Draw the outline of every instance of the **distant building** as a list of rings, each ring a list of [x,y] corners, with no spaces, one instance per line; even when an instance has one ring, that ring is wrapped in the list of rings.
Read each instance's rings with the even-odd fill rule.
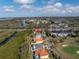
[[[41,20],[42,23],[48,24],[50,22],[47,20]]]
[[[35,29],[35,33],[42,33],[42,29],[38,27],[36,28]]]
[[[49,31],[51,35],[57,37],[57,36],[61,37],[72,36],[76,36],[76,34],[73,28],[74,27],[69,27],[69,25],[67,23],[63,22],[59,21],[61,22],[57,21],[55,23],[50,25],[48,31]]]
[[[36,19],[32,19],[27,22],[31,23],[35,23],[36,21]]]
[[[27,26],[26,20],[21,20],[21,27],[23,28]]]
[[[70,30],[65,30],[61,31],[63,30],[55,31],[57,30],[51,32],[52,37],[53,36],[57,36],[56,37],[58,36],[61,37],[65,36],[63,37],[70,36],[75,36],[76,34],[74,31]]]

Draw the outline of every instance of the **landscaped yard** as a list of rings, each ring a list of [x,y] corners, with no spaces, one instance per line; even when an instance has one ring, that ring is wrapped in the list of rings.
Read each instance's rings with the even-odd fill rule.
[[[63,47],[63,51],[68,54],[72,55],[74,58],[75,59],[79,59],[79,46],[72,45],[70,46]]]

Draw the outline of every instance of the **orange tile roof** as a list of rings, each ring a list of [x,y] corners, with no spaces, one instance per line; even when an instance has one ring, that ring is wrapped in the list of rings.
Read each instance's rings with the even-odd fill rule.
[[[34,40],[39,41],[44,41],[44,39],[42,38],[37,38]]]
[[[46,49],[40,49],[42,50],[37,50],[36,49],[35,54],[40,54],[38,55],[43,56],[48,55],[48,53]]]
[[[40,56],[44,56],[49,54],[48,53],[46,49],[44,49],[40,51]]]

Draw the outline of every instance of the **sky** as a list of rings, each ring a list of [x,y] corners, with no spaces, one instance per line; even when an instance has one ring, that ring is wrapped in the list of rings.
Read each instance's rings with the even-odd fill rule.
[[[0,0],[0,17],[30,17],[45,16],[79,16],[79,0]]]

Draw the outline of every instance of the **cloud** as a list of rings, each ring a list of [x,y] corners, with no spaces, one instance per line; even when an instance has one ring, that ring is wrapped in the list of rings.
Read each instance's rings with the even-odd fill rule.
[[[22,9],[31,8],[31,6],[29,5],[21,5],[20,8]]]
[[[51,14],[55,15],[53,14],[63,15],[74,14],[79,13],[79,5],[78,5],[64,4],[59,1],[61,0],[43,0],[44,3],[44,1],[48,3],[46,4],[42,7],[37,7],[31,3],[35,3],[34,2],[36,3],[37,0],[14,0],[16,3],[23,4],[21,5],[20,6],[21,11],[29,13],[31,12],[32,13],[36,13],[47,14]],[[7,11],[13,11],[12,8],[8,8],[8,9],[5,10]],[[40,0],[38,0],[38,1],[39,1]],[[37,3],[38,3],[38,2],[37,1]]]
[[[69,5],[67,4],[65,5],[60,2],[58,2],[52,5],[50,5],[50,4],[40,9],[40,12],[47,14],[55,14],[66,15],[70,14],[79,13],[79,5]]]
[[[58,2],[53,5],[56,7],[62,7],[64,5],[62,3]]]
[[[71,13],[79,13],[79,6],[68,6],[70,7],[66,7],[66,11],[70,12]]]
[[[63,11],[62,14],[64,12],[63,8],[63,4],[59,2],[56,3],[52,5],[48,5],[42,8],[41,7],[41,12],[46,13],[60,13],[61,9]]]
[[[56,0],[54,4],[48,4],[43,7],[33,7],[35,6],[24,4],[26,5],[21,5],[20,9],[21,8],[24,12],[28,12],[35,13],[33,12],[37,13],[46,14],[51,14],[56,15],[54,14],[61,15],[70,15],[74,14],[79,13],[79,5],[75,5],[67,4],[63,4],[60,2],[56,2]],[[52,0],[53,1],[55,0]],[[57,1],[58,1],[59,0],[57,0]],[[51,1],[51,0],[50,0],[50,1]]]
[[[42,2],[48,2],[46,5],[44,5],[45,6],[40,8],[40,7],[35,7],[35,5],[32,4],[32,5],[30,3],[34,3],[34,2],[38,1],[37,3],[39,2],[39,0],[14,0],[16,2],[23,5],[20,5],[20,9],[22,9],[23,11],[27,11],[28,12],[29,11],[35,12],[36,10],[37,12],[42,12],[44,9],[45,11],[52,11],[53,9],[52,8],[55,8],[52,6],[52,2],[55,7],[62,7],[62,4],[60,2],[56,3],[57,1],[59,1],[59,0],[44,0]],[[46,8],[47,10],[45,10]],[[40,0],[41,1],[41,0]],[[55,10],[55,9],[54,10]]]
[[[20,8],[21,11],[27,13],[31,13],[35,10],[34,9],[31,5],[21,5]]]
[[[30,4],[35,2],[35,0],[14,0],[14,2],[21,4]]]
[[[3,6],[3,11],[6,12],[14,12],[15,10],[14,11],[13,6]]]
[[[65,15],[77,13],[79,13],[79,6],[77,5],[63,4],[61,2],[57,2],[54,4],[49,4],[43,7],[38,8],[40,7],[36,7],[29,5],[21,5],[20,9],[21,8],[24,12],[30,12],[33,13],[31,12],[39,13],[43,14],[41,13],[46,14],[52,14]]]

